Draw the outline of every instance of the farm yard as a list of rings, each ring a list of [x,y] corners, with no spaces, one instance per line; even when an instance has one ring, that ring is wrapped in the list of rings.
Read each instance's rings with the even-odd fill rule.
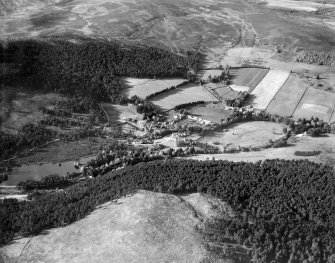
[[[246,122],[238,124],[234,124],[230,126],[226,129],[218,131],[206,131],[203,136],[199,140],[200,142],[207,143],[213,145],[217,144],[217,146],[221,148],[226,147],[235,147],[239,146],[243,147],[254,146],[261,146],[269,142],[270,139],[275,140],[280,138],[284,136],[283,129],[285,125],[279,123],[259,121],[254,121],[252,122]]]
[[[309,87],[298,105],[296,110],[293,115],[295,119],[302,118],[309,118],[313,116],[328,122],[335,121],[334,111],[335,107],[335,94],[328,92],[319,90]]]
[[[252,103],[253,105],[256,109],[265,110],[270,103],[273,98],[288,78],[291,72],[279,70],[270,70],[266,76],[264,78],[255,88],[251,93],[252,94],[254,98]]]
[[[236,67],[238,68],[231,68],[229,74],[230,72],[230,78],[233,85],[241,86],[250,88],[249,92],[251,92],[259,83],[266,75],[269,71],[268,69],[258,68]]]
[[[226,110],[216,107],[210,107],[206,105],[207,106],[197,106],[188,111],[190,112],[190,114],[194,116],[199,117],[202,119],[207,120],[214,122],[221,122],[221,120],[224,120],[231,114],[232,110]]]
[[[163,110],[171,110],[176,106],[182,104],[199,101],[212,102],[218,101],[219,100],[215,97],[207,90],[203,87],[196,84],[189,84],[176,89],[160,95],[151,99],[153,103]]]
[[[293,75],[291,75],[275,96],[267,108],[266,111],[272,114],[277,114],[281,116],[292,116],[300,100],[304,94],[307,88],[306,84],[299,78]]]
[[[143,99],[149,95],[153,93],[158,92],[171,87],[176,86],[186,81],[187,81],[187,79],[179,78],[157,79],[133,78],[125,78],[124,81],[127,87],[127,88],[123,90],[123,94],[128,97],[137,96]]]

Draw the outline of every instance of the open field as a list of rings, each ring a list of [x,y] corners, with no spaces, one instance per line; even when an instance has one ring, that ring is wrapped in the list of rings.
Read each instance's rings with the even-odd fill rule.
[[[0,90],[0,110],[1,130],[7,133],[16,133],[18,129],[25,125],[29,123],[34,123],[40,120],[42,120],[43,116],[42,112],[38,111],[39,107],[47,106],[52,102],[58,99],[63,98],[60,95],[52,93],[34,93],[26,91],[23,89],[18,89],[11,87],[2,87]]]
[[[326,137],[312,137],[306,136],[295,139],[289,147],[279,148],[271,148],[267,149],[257,152],[244,152],[229,154],[218,154],[210,155],[206,154],[189,157],[186,158],[201,160],[205,160],[209,157],[210,161],[213,157],[217,160],[225,160],[237,162],[244,161],[256,162],[260,160],[273,159],[284,159],[288,160],[299,159],[307,159],[311,161],[322,163],[330,165],[335,165],[335,135],[330,134]],[[314,151],[314,150],[322,152],[319,155],[306,157],[294,155],[295,151]]]
[[[197,117],[199,117],[205,120],[207,120],[215,122],[221,122],[222,118],[224,120],[231,114],[232,110],[226,110],[215,107],[201,106],[197,106],[188,111],[193,115]]]
[[[246,86],[241,86],[233,84],[228,86],[235,91],[240,92],[247,92],[250,88]]]
[[[306,84],[299,78],[295,76],[291,75],[275,96],[267,108],[266,111],[272,114],[277,114],[281,116],[292,116],[300,100],[305,92],[307,88]]]
[[[53,262],[111,262],[138,262],[221,262],[211,258],[211,253],[205,249],[203,236],[196,230],[196,226],[201,227],[202,221],[218,218],[229,218],[234,215],[233,210],[223,202],[207,195],[193,194],[180,197],[166,194],[144,191],[140,191],[132,196],[119,199],[114,202],[105,203],[85,218],[62,228],[52,229],[45,233],[31,238],[21,238],[14,241],[0,250],[6,262],[12,260],[18,263]],[[220,244],[215,244],[220,248]]]
[[[270,70],[266,76],[264,78],[255,88],[251,93],[252,97],[254,95],[253,106],[258,109],[265,110],[271,101],[278,91],[280,89],[287,79],[289,77],[290,73],[286,71],[276,70]]]
[[[123,90],[123,94],[129,97],[136,95],[139,97],[144,99],[147,96],[153,93],[175,86],[184,82],[188,80],[186,79],[181,78],[163,79],[153,79],[131,78],[125,78],[125,83],[127,87],[127,88]]]
[[[252,146],[261,146],[268,143],[270,139],[273,140],[278,139],[284,136],[283,129],[285,125],[277,123],[271,122],[253,121],[255,122],[247,122],[238,124],[234,124],[230,126],[223,130],[217,131],[206,131],[202,137],[198,141],[209,144],[220,143],[216,146],[222,147],[234,147],[241,146],[245,147]]]
[[[214,101],[218,101],[212,94],[203,87],[195,84],[188,84],[177,89],[163,94],[156,97],[151,100],[157,106],[164,110],[169,110],[174,108],[175,106],[186,103],[200,101],[207,101],[209,102]]]
[[[230,73],[231,83],[234,85],[248,87],[250,88],[250,91],[255,87],[257,86],[259,82],[263,79],[268,72],[269,71],[268,69],[254,68],[246,68],[240,67],[242,68],[231,68]]]
[[[335,109],[335,94],[328,92],[319,90],[312,88],[308,88],[305,93],[303,97],[298,105],[296,110],[294,113],[294,118],[304,118],[317,117],[325,121],[331,121],[334,109]]]

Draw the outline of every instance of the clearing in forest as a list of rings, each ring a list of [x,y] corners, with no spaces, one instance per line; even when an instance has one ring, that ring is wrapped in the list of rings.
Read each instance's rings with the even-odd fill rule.
[[[263,110],[265,110],[273,98],[288,78],[291,72],[279,70],[270,70],[266,76],[264,78],[256,87],[251,93],[253,97],[253,106],[258,109]]]
[[[203,87],[195,84],[189,84],[166,93],[160,95],[156,97],[151,100],[157,106],[164,110],[168,110],[172,109],[176,106],[182,104],[199,101],[212,102],[219,100],[214,96],[207,90]]]
[[[220,76],[222,74],[222,70],[218,69],[214,69],[210,70],[202,70],[198,71],[197,78],[202,80],[207,81],[209,76],[213,77],[212,78],[216,76]]]
[[[317,117],[322,120],[326,121],[326,122],[335,120],[334,114],[333,114],[335,107],[335,94],[325,91],[319,90],[309,87],[306,91],[297,108],[293,115],[295,119],[302,118],[306,118],[308,119],[312,117]]]
[[[176,86],[188,80],[187,79],[179,78],[155,79],[135,78],[125,78],[125,83],[127,87],[127,88],[123,90],[123,94],[129,97],[136,95],[141,98],[145,98],[149,95],[153,93],[158,92],[171,87]]]
[[[291,75],[275,96],[267,108],[266,111],[272,114],[277,114],[281,116],[292,116],[300,100],[306,91],[307,87],[303,81],[299,78],[295,76]]]

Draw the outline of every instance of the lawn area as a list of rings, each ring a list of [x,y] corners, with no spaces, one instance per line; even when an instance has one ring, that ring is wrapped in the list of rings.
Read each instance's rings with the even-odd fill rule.
[[[335,94],[325,91],[319,90],[309,87],[305,93],[293,115],[295,119],[301,118],[305,118],[318,117],[318,118],[328,122],[329,121],[334,120],[333,112],[335,108]]]
[[[127,88],[123,90],[123,94],[129,97],[136,95],[139,97],[144,99],[144,98],[153,93],[175,86],[184,82],[188,80],[187,79],[179,78],[157,79],[134,78],[125,78],[124,80]]]
[[[275,96],[267,108],[266,111],[272,114],[277,114],[281,116],[292,116],[300,100],[305,92],[307,88],[306,84],[299,78],[295,76],[291,75]]]
[[[177,89],[160,95],[156,97],[151,100],[152,102],[163,110],[169,110],[174,108],[175,106],[186,103],[200,101],[207,101],[209,102],[214,101],[218,101],[212,94],[203,87],[196,84],[188,84]]]

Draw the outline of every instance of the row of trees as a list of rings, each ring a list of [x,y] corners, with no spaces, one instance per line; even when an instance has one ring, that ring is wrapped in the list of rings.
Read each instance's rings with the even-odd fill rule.
[[[335,203],[333,202],[335,189],[334,171],[331,167],[302,160],[298,161],[270,160],[254,163],[219,161],[208,161],[180,160],[173,159],[169,161],[156,161],[140,164],[109,173],[104,176],[86,180],[70,187],[61,192],[50,194],[31,202],[20,202],[12,200],[2,200],[0,206],[0,237],[3,244],[7,242],[17,233],[29,235],[39,233],[44,229],[62,226],[73,222],[86,215],[98,205],[110,200],[140,189],[174,193],[204,192],[224,200],[234,208],[236,216],[229,221],[228,225],[216,232],[218,240],[223,238],[229,232],[240,244],[253,245],[252,255],[255,262],[331,262],[335,252]]]

